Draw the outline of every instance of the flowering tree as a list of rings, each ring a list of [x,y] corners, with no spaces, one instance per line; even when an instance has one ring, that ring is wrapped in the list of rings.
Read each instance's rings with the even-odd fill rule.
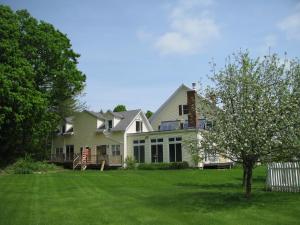
[[[299,156],[300,106],[300,68],[299,61],[295,60],[283,63],[279,59],[276,55],[268,56],[261,59],[251,59],[248,53],[240,53],[233,56],[233,60],[228,63],[224,69],[214,74],[212,78],[215,83],[214,87],[207,90],[207,94],[214,97],[220,109],[215,111],[215,123],[213,129],[208,132],[203,132],[203,137],[201,144],[205,151],[217,153],[243,165],[244,173],[243,185],[244,184],[246,197],[250,197],[251,193],[252,177],[252,171],[257,161],[264,162],[277,160],[289,160]]]
[[[202,162],[203,158],[203,151],[200,145],[200,138],[197,131],[195,133],[191,133],[193,134],[189,137],[185,138],[184,142],[183,140],[183,145],[185,149],[187,149],[190,155],[191,159],[192,163],[193,161],[193,166],[196,167],[198,166],[199,162]]]

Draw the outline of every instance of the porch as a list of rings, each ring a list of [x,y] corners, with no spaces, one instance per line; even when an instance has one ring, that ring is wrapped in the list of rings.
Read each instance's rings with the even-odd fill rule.
[[[55,163],[66,165],[68,166],[69,165],[73,167],[73,169],[87,167],[99,167],[99,169],[104,161],[104,166],[109,167],[118,167],[122,166],[123,160],[122,155],[108,155],[90,154],[86,154],[83,152],[82,154],[78,153],[70,156],[69,154],[68,157],[65,153],[59,154],[52,154],[50,160],[50,162]]]

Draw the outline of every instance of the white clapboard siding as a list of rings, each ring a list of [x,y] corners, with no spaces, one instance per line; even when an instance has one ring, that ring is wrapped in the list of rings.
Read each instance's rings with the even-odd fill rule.
[[[300,192],[300,162],[287,162],[283,163],[269,163],[267,167],[268,168],[266,184],[268,190],[274,191],[287,192]]]

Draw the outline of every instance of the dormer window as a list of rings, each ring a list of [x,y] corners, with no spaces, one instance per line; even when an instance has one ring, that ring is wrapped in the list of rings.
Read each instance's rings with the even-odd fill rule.
[[[67,123],[63,125],[62,124],[61,130],[61,134],[64,134],[62,135],[67,134],[72,134],[74,132],[73,125]]]
[[[113,126],[113,121],[112,120],[108,120],[108,127],[110,130]]]
[[[142,121],[136,121],[136,132],[142,132],[143,130],[143,125]]]

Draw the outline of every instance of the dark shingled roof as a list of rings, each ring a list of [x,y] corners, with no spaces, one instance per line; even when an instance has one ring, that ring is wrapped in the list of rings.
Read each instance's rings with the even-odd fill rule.
[[[136,110],[132,110],[120,112],[115,112],[109,111],[112,115],[116,117],[121,119],[120,121],[116,126],[111,129],[111,131],[122,131],[126,130],[126,129],[132,121],[141,110],[142,109],[138,109]],[[106,119],[104,115],[101,113],[90,111],[85,111],[97,118],[105,120]]]
[[[86,112],[87,112],[96,117],[100,119],[105,119],[105,116],[104,118],[103,114],[97,112],[91,111],[86,110]]]
[[[118,118],[124,118],[122,114],[122,112],[117,112],[109,111],[111,114]]]
[[[128,111],[118,112],[123,118],[115,127],[110,130],[113,131],[124,131],[141,110],[142,109],[138,109],[136,110],[132,110]]]

